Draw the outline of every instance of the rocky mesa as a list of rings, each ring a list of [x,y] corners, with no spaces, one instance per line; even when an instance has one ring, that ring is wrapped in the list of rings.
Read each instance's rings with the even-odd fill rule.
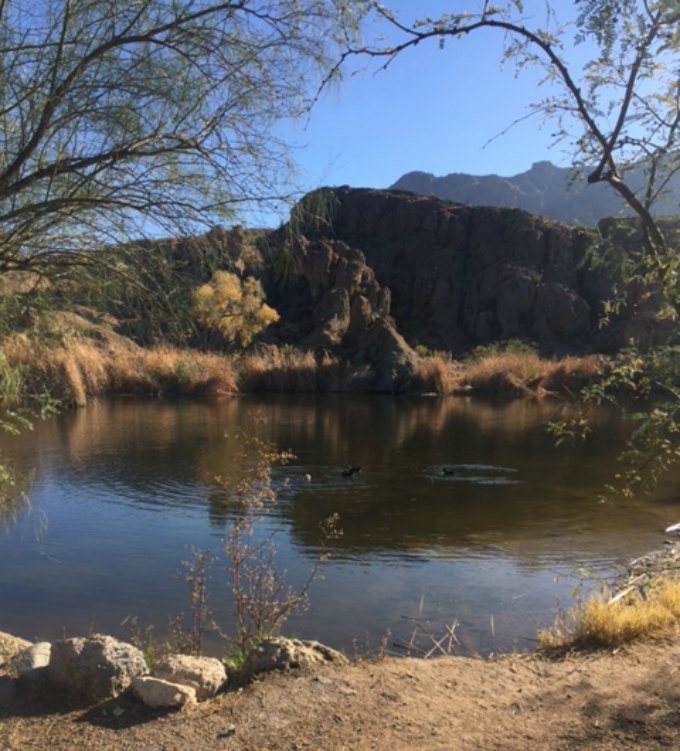
[[[314,204],[324,206],[323,222],[316,211],[300,211],[288,259],[290,272],[286,280],[270,278],[266,286],[285,323],[278,329],[278,337],[317,348],[339,348],[362,353],[371,360],[388,354],[395,363],[408,361],[408,349],[418,345],[459,354],[483,343],[517,338],[536,342],[545,354],[615,351],[632,338],[649,341],[663,332],[657,317],[658,299],[639,305],[630,291],[628,304],[605,330],[599,326],[604,301],[611,297],[617,274],[602,263],[595,269],[588,261],[588,251],[604,240],[599,233],[554,222],[519,209],[468,206],[432,197],[403,192],[342,187],[316,192]]]

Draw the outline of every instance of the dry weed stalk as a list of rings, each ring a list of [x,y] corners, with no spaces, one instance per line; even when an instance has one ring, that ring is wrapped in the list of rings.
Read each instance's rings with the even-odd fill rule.
[[[255,448],[256,460],[251,462],[243,478],[234,490],[239,506],[224,544],[224,551],[228,563],[237,629],[236,636],[223,636],[232,652],[246,653],[256,643],[272,633],[276,633],[291,614],[302,612],[307,608],[309,589],[328,553],[324,545],[304,582],[296,590],[286,583],[286,572],[278,568],[276,560],[275,530],[259,539],[259,530],[266,516],[277,499],[277,491],[272,481],[273,466],[286,464],[295,457],[289,452],[278,452],[270,445],[258,440],[249,442]],[[324,542],[339,535],[337,513],[321,525]]]
[[[431,631],[425,619],[403,616],[407,620],[413,621],[415,624],[409,640],[406,644],[394,644],[407,656],[417,656],[423,659],[428,659],[440,656],[449,656],[454,654],[456,647],[461,645],[456,633],[459,623],[455,618],[450,625],[444,625],[444,632],[441,636]],[[424,640],[425,646],[420,646]]]

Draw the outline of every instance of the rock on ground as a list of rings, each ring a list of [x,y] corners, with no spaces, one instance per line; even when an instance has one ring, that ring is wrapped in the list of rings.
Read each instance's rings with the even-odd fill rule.
[[[227,674],[224,666],[217,658],[187,656],[178,654],[168,656],[159,662],[152,672],[153,677],[195,688],[197,700],[203,700],[215,695],[224,685],[227,679]]]
[[[273,670],[308,668],[332,662],[338,664],[343,664],[348,662],[347,658],[339,652],[316,641],[309,641],[278,637],[264,640],[257,645],[247,656],[244,668],[244,673],[249,676]]]
[[[134,677],[148,672],[142,652],[135,647],[107,635],[96,634],[88,638],[78,637],[56,642],[52,645],[52,652],[48,672],[49,681],[60,689],[94,700],[98,700],[117,696],[129,687]]]
[[[39,642],[26,648],[13,658],[10,664],[10,669],[20,678],[27,680],[34,680],[46,676],[48,666],[50,662],[51,652],[51,643],[47,642]]]
[[[196,702],[196,690],[192,687],[178,684],[149,676],[138,676],[133,679],[132,684],[133,693],[147,706],[154,709],[179,707]]]
[[[23,650],[31,646],[31,642],[21,638],[17,637],[5,632],[0,632],[0,665],[4,665],[12,659]]]

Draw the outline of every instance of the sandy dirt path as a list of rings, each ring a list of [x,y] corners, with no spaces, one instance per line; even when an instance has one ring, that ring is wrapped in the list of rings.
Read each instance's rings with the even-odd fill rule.
[[[147,751],[231,751],[376,749],[434,751],[441,749],[535,751],[680,749],[680,640],[660,644],[642,645],[613,654],[585,655],[554,662],[535,655],[510,655],[493,662],[462,658],[442,658],[435,660],[390,659],[322,669],[313,673],[272,675],[244,689],[178,713],[162,715],[150,712],[126,696],[94,707],[77,707],[42,691],[20,692],[0,710],[0,748],[10,750],[133,749]]]

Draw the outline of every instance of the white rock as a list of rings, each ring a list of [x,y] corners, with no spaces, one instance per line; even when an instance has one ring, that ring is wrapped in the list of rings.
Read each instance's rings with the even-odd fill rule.
[[[0,632],[0,665],[3,665],[8,662],[24,649],[31,646],[31,642],[21,638],[17,637],[5,632]]]
[[[20,678],[31,680],[42,678],[46,675],[51,655],[51,643],[47,642],[39,642],[26,648],[13,658],[10,664],[12,671]]]
[[[135,676],[146,673],[147,669],[143,654],[140,650],[133,646],[106,635],[96,634],[88,638],[78,637],[53,643],[47,678],[57,687],[68,692],[80,695],[92,700],[96,700],[115,697],[127,689]]]
[[[316,641],[309,641],[276,637],[264,640],[248,653],[244,667],[244,674],[250,676],[276,669],[296,669],[314,667],[330,663],[343,664],[348,662],[347,658],[341,653]]]
[[[203,700],[215,695],[225,684],[227,677],[224,665],[217,658],[186,656],[188,655],[170,655],[159,662],[152,672],[153,676],[170,682],[192,687],[196,690],[196,696],[198,700]]]
[[[196,703],[196,690],[192,687],[170,682],[162,679],[149,676],[138,676],[132,680],[132,689],[135,695],[147,706],[155,709],[164,708],[181,707],[187,704]]]

